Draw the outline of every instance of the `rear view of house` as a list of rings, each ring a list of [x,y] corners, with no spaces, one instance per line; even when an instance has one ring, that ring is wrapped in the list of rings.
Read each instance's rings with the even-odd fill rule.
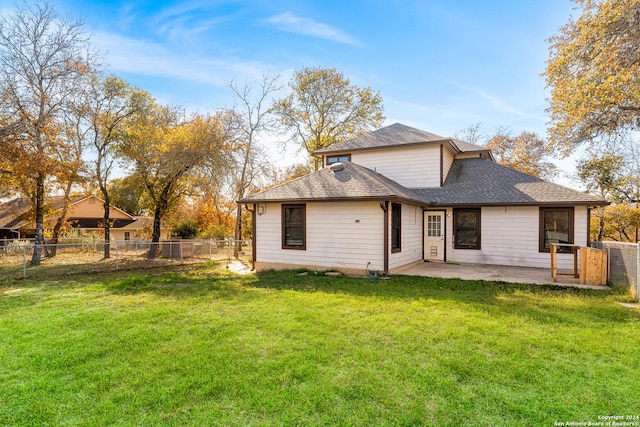
[[[335,269],[354,274],[361,274],[368,269],[387,274],[417,261],[457,262],[534,267],[549,267],[549,243],[589,244],[589,209],[608,203],[598,198],[497,164],[488,149],[451,138],[447,138],[400,124],[395,124],[313,153],[323,161],[324,168],[308,175],[239,200],[252,211],[254,231],[254,260],[256,269],[304,267],[315,269]],[[559,268],[572,268],[572,254],[559,254]]]

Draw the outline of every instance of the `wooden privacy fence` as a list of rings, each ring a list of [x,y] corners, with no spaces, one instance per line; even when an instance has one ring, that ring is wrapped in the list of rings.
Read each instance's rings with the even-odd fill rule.
[[[570,244],[559,244],[551,243],[551,272],[553,280],[557,281],[559,276],[570,277],[578,280],[580,284],[607,286],[607,252],[603,250]],[[568,274],[564,273],[559,273],[557,267],[557,247],[569,247],[572,249],[574,264],[573,272]]]

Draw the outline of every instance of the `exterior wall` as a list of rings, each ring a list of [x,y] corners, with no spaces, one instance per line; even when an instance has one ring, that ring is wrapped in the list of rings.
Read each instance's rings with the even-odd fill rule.
[[[461,249],[455,249],[453,243],[453,220],[452,209],[447,209],[446,240],[446,255],[448,261],[483,264],[503,265],[544,268],[550,268],[550,254],[545,252],[539,252],[539,207],[535,206],[530,207],[503,206],[499,207],[482,207],[481,212],[481,250]],[[574,216],[574,243],[583,246],[587,245],[588,232],[587,227],[587,208],[583,206],[576,206]],[[573,254],[559,254],[557,257],[559,270],[573,270]]]
[[[451,146],[446,145],[444,146],[443,155],[443,180],[446,180],[447,177],[452,165],[455,158],[455,154],[450,147]]]
[[[306,202],[306,250],[282,249],[281,203],[266,203],[266,209],[262,215],[256,215],[256,265],[257,269],[302,267],[321,269],[337,269],[351,273],[355,271],[365,275],[366,269],[384,270],[383,245],[384,236],[383,211],[378,202]]]
[[[103,202],[96,198],[90,197],[75,204],[70,207],[67,216],[70,218],[103,218],[104,216]],[[115,219],[131,219],[132,217],[123,213],[112,206],[110,209],[110,218]]]
[[[440,145],[423,145],[414,147],[407,147],[395,150],[388,149],[354,152],[350,155],[352,162],[376,171],[408,188],[440,187]]]
[[[403,204],[401,210],[401,252],[391,253],[389,259],[389,269],[392,270],[423,259],[423,209],[420,207]],[[388,219],[391,221],[391,215]],[[391,222],[389,226],[391,230]],[[391,239],[391,231],[389,238]]]

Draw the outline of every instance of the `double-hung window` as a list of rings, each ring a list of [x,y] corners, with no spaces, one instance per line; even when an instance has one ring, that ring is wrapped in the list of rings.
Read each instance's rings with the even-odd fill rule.
[[[391,231],[391,248],[392,252],[401,252],[401,204],[392,203],[391,214],[392,212]]]
[[[567,244],[574,244],[574,207],[545,207],[540,209],[540,225],[539,248],[540,252],[550,252],[550,243]],[[558,252],[572,252],[572,248],[568,247],[558,246]]]
[[[282,204],[282,249],[293,249],[306,250],[306,205],[302,204]]]
[[[480,224],[481,212],[481,208],[463,208],[459,209],[454,209],[454,249],[481,249],[481,228]]]

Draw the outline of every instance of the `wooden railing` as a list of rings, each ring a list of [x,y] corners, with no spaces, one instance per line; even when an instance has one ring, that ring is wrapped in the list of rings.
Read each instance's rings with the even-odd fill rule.
[[[551,274],[554,281],[557,281],[559,276],[563,276],[566,278],[578,279],[579,284],[596,285],[607,285],[607,253],[603,250],[571,244],[563,244],[551,243]],[[574,264],[574,268],[572,273],[559,273],[557,267],[557,247],[570,247],[572,251]]]

